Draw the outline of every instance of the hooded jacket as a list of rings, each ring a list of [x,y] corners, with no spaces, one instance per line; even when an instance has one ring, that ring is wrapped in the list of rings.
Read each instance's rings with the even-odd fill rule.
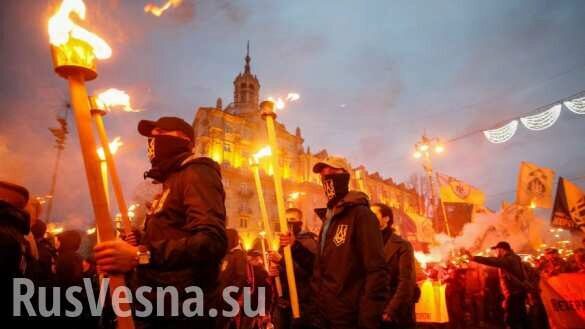
[[[177,170],[169,174],[163,183],[163,193],[153,202],[145,223],[144,231],[140,243],[148,248],[151,254],[151,260],[149,266],[139,267],[137,273],[139,284],[150,286],[175,286],[181,293],[187,286],[198,286],[206,293],[217,288],[217,281],[220,263],[226,252],[227,240],[225,230],[226,211],[224,203],[225,197],[219,165],[209,158],[197,158],[193,156],[185,160]]]
[[[322,229],[318,239],[323,242],[323,248],[319,247],[316,256],[312,284],[315,296],[318,296],[317,306],[325,321],[347,327],[362,328],[379,328],[383,310],[387,297],[387,271],[384,259],[382,240],[377,219],[369,208],[369,202],[367,196],[360,192],[351,191],[334,206],[330,224],[325,236]],[[320,218],[326,222],[326,209],[315,209]]]

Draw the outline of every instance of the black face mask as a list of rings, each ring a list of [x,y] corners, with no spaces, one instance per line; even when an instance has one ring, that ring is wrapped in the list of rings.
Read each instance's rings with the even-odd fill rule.
[[[191,142],[187,140],[178,137],[161,135],[149,138],[148,141],[148,156],[151,163],[151,170],[145,173],[145,178],[148,177],[152,178],[160,182],[164,181],[168,175],[179,167],[182,161],[191,155]]]
[[[297,236],[302,230],[302,222],[297,222],[293,223],[288,223],[289,230],[293,233],[294,236]]]
[[[347,195],[349,191],[349,183],[350,177],[349,173],[340,173],[338,174],[333,174],[324,176],[322,180],[322,184],[328,201],[327,205],[329,209],[334,206],[337,202]]]

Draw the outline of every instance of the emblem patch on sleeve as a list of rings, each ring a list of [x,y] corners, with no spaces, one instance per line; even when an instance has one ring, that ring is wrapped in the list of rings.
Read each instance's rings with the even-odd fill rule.
[[[334,244],[338,247],[342,245],[346,240],[348,225],[346,224],[341,224],[337,226],[337,229],[335,235],[333,239]]]

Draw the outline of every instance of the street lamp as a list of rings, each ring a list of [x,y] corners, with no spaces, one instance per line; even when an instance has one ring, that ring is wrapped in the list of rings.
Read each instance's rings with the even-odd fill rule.
[[[433,181],[433,177],[432,156],[444,153],[445,149],[443,142],[437,138],[430,138],[423,134],[422,138],[414,146],[415,150],[412,156],[416,159],[422,159],[422,165],[429,179],[429,185],[431,197],[430,196],[431,202],[435,199],[435,190]],[[439,194],[439,201],[445,224],[445,226],[448,236],[451,236],[450,230],[444,205]]]

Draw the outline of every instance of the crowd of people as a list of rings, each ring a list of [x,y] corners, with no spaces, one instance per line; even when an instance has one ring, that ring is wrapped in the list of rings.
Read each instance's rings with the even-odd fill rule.
[[[472,257],[468,266],[450,266],[440,274],[431,267],[423,275],[415,259],[412,245],[394,232],[392,209],[384,204],[371,204],[364,193],[349,190],[350,174],[344,164],[331,157],[313,166],[314,173],[320,175],[327,201],[323,208],[314,210],[323,222],[319,235],[304,230],[304,213],[298,208],[289,208],[286,212],[289,233],[279,236],[279,250],[271,250],[261,237],[246,251],[237,231],[226,227],[225,192],[222,184],[220,166],[211,159],[193,156],[192,150],[194,139],[191,126],[180,118],[164,117],[156,121],[140,121],[138,132],[147,138],[148,156],[152,166],[145,176],[163,185],[162,191],[152,203],[144,226],[115,240],[96,243],[89,255],[82,257],[80,251],[83,235],[77,231],[65,231],[54,236],[46,232],[46,226],[31,206],[28,191],[22,186],[0,182],[0,272],[2,276],[2,296],[12,296],[14,278],[27,277],[40,287],[85,287],[81,294],[89,294],[83,280],[87,277],[95,288],[107,276],[123,274],[130,289],[142,286],[159,287],[175,287],[181,291],[190,286],[198,286],[205,294],[205,316],[190,317],[168,313],[134,317],[136,328],[299,329],[416,328],[415,305],[422,295],[417,282],[428,277],[447,282],[446,296],[451,326],[455,328],[479,328],[489,323],[514,328],[529,328],[530,320],[540,316],[539,328],[546,327],[546,316],[536,288],[538,279],[568,271],[585,271],[585,249],[576,250],[572,261],[567,263],[558,256],[558,251],[548,250],[536,269],[526,267],[507,242],[500,242],[494,247],[497,257]],[[252,310],[263,300],[267,312],[253,316],[240,312],[234,316],[211,315],[210,309],[227,309],[222,293],[226,287],[249,287],[252,293]],[[115,328],[116,316],[106,299],[104,315],[96,317],[85,311],[73,320],[55,316],[42,321],[65,321],[64,327]],[[293,316],[283,249],[289,247],[291,251],[301,317]],[[8,301],[1,313],[19,323],[30,321],[29,317],[14,318],[12,300]],[[246,302],[241,289],[234,297],[241,306]],[[160,291],[151,291],[145,298],[156,301]],[[188,300],[190,294],[179,294],[180,301]]]

